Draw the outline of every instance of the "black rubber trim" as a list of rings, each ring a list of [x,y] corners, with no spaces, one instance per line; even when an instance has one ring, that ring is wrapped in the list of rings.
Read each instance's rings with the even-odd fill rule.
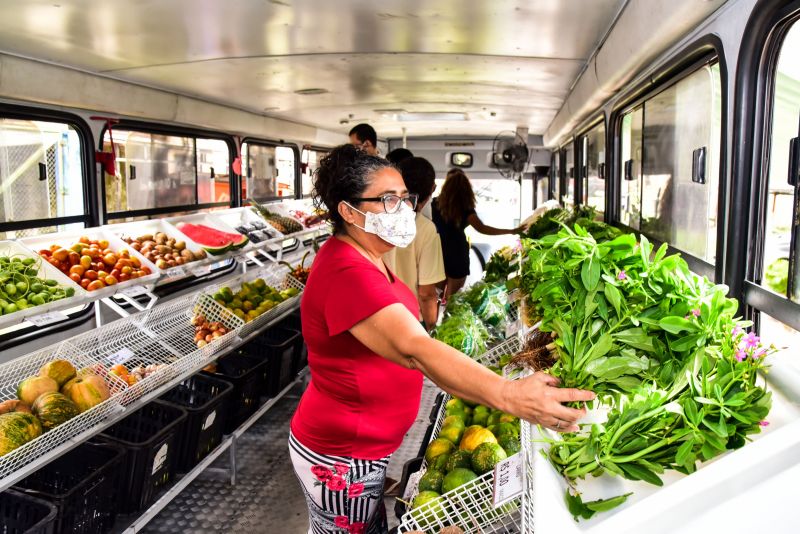
[[[744,286],[744,298],[746,305],[765,313],[796,330],[800,330],[800,304],[790,300],[781,295],[772,292],[750,281],[745,281]]]
[[[92,131],[87,123],[79,116],[59,110],[54,110],[46,108],[0,103],[0,118],[8,118],[24,120],[39,120],[65,123],[73,127],[78,134],[81,144],[84,214],[78,222],[84,222],[87,227],[99,225],[99,215],[97,201],[97,183]],[[10,231],[33,228],[33,226],[20,227],[16,228],[10,227],[25,221],[0,223],[0,231]],[[73,217],[47,219],[49,226],[60,223],[65,219],[72,219]]]

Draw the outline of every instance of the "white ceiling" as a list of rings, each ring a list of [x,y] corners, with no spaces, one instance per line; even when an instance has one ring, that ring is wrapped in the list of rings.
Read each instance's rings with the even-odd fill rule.
[[[252,111],[346,133],[352,125],[363,120],[374,125],[382,137],[398,136],[405,125],[409,135],[444,134],[493,134],[500,130],[526,125],[534,135],[543,133],[561,106],[577,76],[621,8],[624,0],[335,0],[1,0],[0,5],[0,51],[45,60],[243,108]],[[467,121],[398,122],[392,113],[376,111],[399,109],[410,112],[451,111],[467,113]],[[303,96],[294,92],[312,87],[328,90],[326,94]]]

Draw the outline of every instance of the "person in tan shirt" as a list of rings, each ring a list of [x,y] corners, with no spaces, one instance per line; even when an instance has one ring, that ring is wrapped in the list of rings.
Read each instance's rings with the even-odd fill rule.
[[[432,165],[425,158],[412,157],[403,160],[398,166],[409,193],[418,195],[416,210],[416,238],[407,248],[395,248],[384,256],[385,263],[415,294],[419,302],[423,324],[428,331],[434,328],[438,320],[439,300],[437,285],[446,279],[440,239],[434,223],[420,212],[430,199],[435,189],[435,172]]]

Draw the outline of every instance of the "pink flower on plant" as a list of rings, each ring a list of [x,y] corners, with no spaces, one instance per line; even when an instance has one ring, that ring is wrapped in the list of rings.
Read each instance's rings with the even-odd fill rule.
[[[346,488],[346,482],[340,475],[334,475],[325,483],[329,490],[334,491],[340,491]]]
[[[732,337],[736,337],[744,333],[744,331],[739,327],[737,326],[733,328],[731,333]]]
[[[746,359],[747,355],[746,351],[742,349],[741,349],[736,352],[736,359],[740,362],[744,361]]]
[[[763,348],[759,348],[753,353],[752,357],[753,359],[766,357],[767,350]]]
[[[346,516],[336,516],[334,520],[335,525],[339,528],[347,529],[350,527],[350,523],[348,517]]]
[[[770,425],[769,421],[764,420],[759,422],[759,426],[764,427],[766,427]]]
[[[623,270],[622,270],[618,273],[617,278],[619,280],[625,280],[627,279],[627,275],[625,271]]]
[[[346,465],[340,462],[336,462],[333,467],[333,468],[337,474],[341,475],[346,474],[349,470],[349,466]]]
[[[311,471],[319,481],[325,483],[331,478],[333,474],[330,469],[322,465],[315,465],[311,467]]]
[[[701,313],[701,310],[697,308],[691,310],[692,315],[694,315],[694,317],[700,317]]]
[[[349,534],[364,534],[366,531],[366,523],[361,522],[351,523],[348,529]]]
[[[753,332],[751,332],[745,336],[743,340],[747,349],[752,349],[757,347],[760,340],[759,336],[758,336]]]
[[[363,493],[364,489],[364,483],[354,483],[349,486],[348,491],[348,498],[351,499],[359,497]]]

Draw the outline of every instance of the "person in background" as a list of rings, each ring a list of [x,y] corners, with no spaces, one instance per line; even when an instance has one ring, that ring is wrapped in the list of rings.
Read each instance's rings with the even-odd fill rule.
[[[401,147],[392,150],[386,154],[386,159],[396,166],[398,166],[405,160],[409,158],[413,157],[413,153],[409,150]]]
[[[443,300],[446,301],[449,296],[459,291],[463,286],[470,272],[469,245],[465,231],[466,226],[471,226],[480,233],[487,235],[495,235],[514,234],[524,230],[523,226],[512,229],[501,229],[484,224],[475,212],[476,198],[469,179],[461,169],[455,168],[448,171],[440,194],[432,203],[432,218],[441,239],[445,271],[447,277]]]
[[[394,248],[383,257],[389,269],[393,272],[408,286],[418,299],[423,323],[427,331],[431,331],[437,323],[439,307],[437,285],[446,280],[440,239],[434,223],[420,213],[435,190],[435,172],[433,166],[425,158],[411,157],[400,162],[399,167],[404,183],[410,194],[416,194],[418,198],[415,217],[416,229],[416,237],[410,245],[404,248]]]
[[[541,372],[516,380],[507,380],[449,346],[430,337],[418,320],[419,306],[413,294],[386,266],[381,258],[395,246],[406,246],[414,239],[416,196],[409,193],[399,172],[385,159],[368,155],[348,144],[334,148],[321,162],[314,181],[314,202],[329,211],[334,234],[320,248],[301,300],[302,333],[307,344],[311,379],[292,418],[288,443],[290,457],[309,509],[310,534],[384,534],[388,532],[383,496],[385,475],[391,454],[398,449],[418,413],[424,375],[446,391],[465,400],[495,408],[560,432],[578,432],[577,420],[585,415],[585,410],[568,407],[562,403],[594,400],[593,392],[558,387],[558,379]]]
[[[377,135],[375,130],[372,126],[362,123],[353,127],[349,133],[350,143],[358,148],[362,149],[369,155],[374,156],[378,156],[377,141]]]

